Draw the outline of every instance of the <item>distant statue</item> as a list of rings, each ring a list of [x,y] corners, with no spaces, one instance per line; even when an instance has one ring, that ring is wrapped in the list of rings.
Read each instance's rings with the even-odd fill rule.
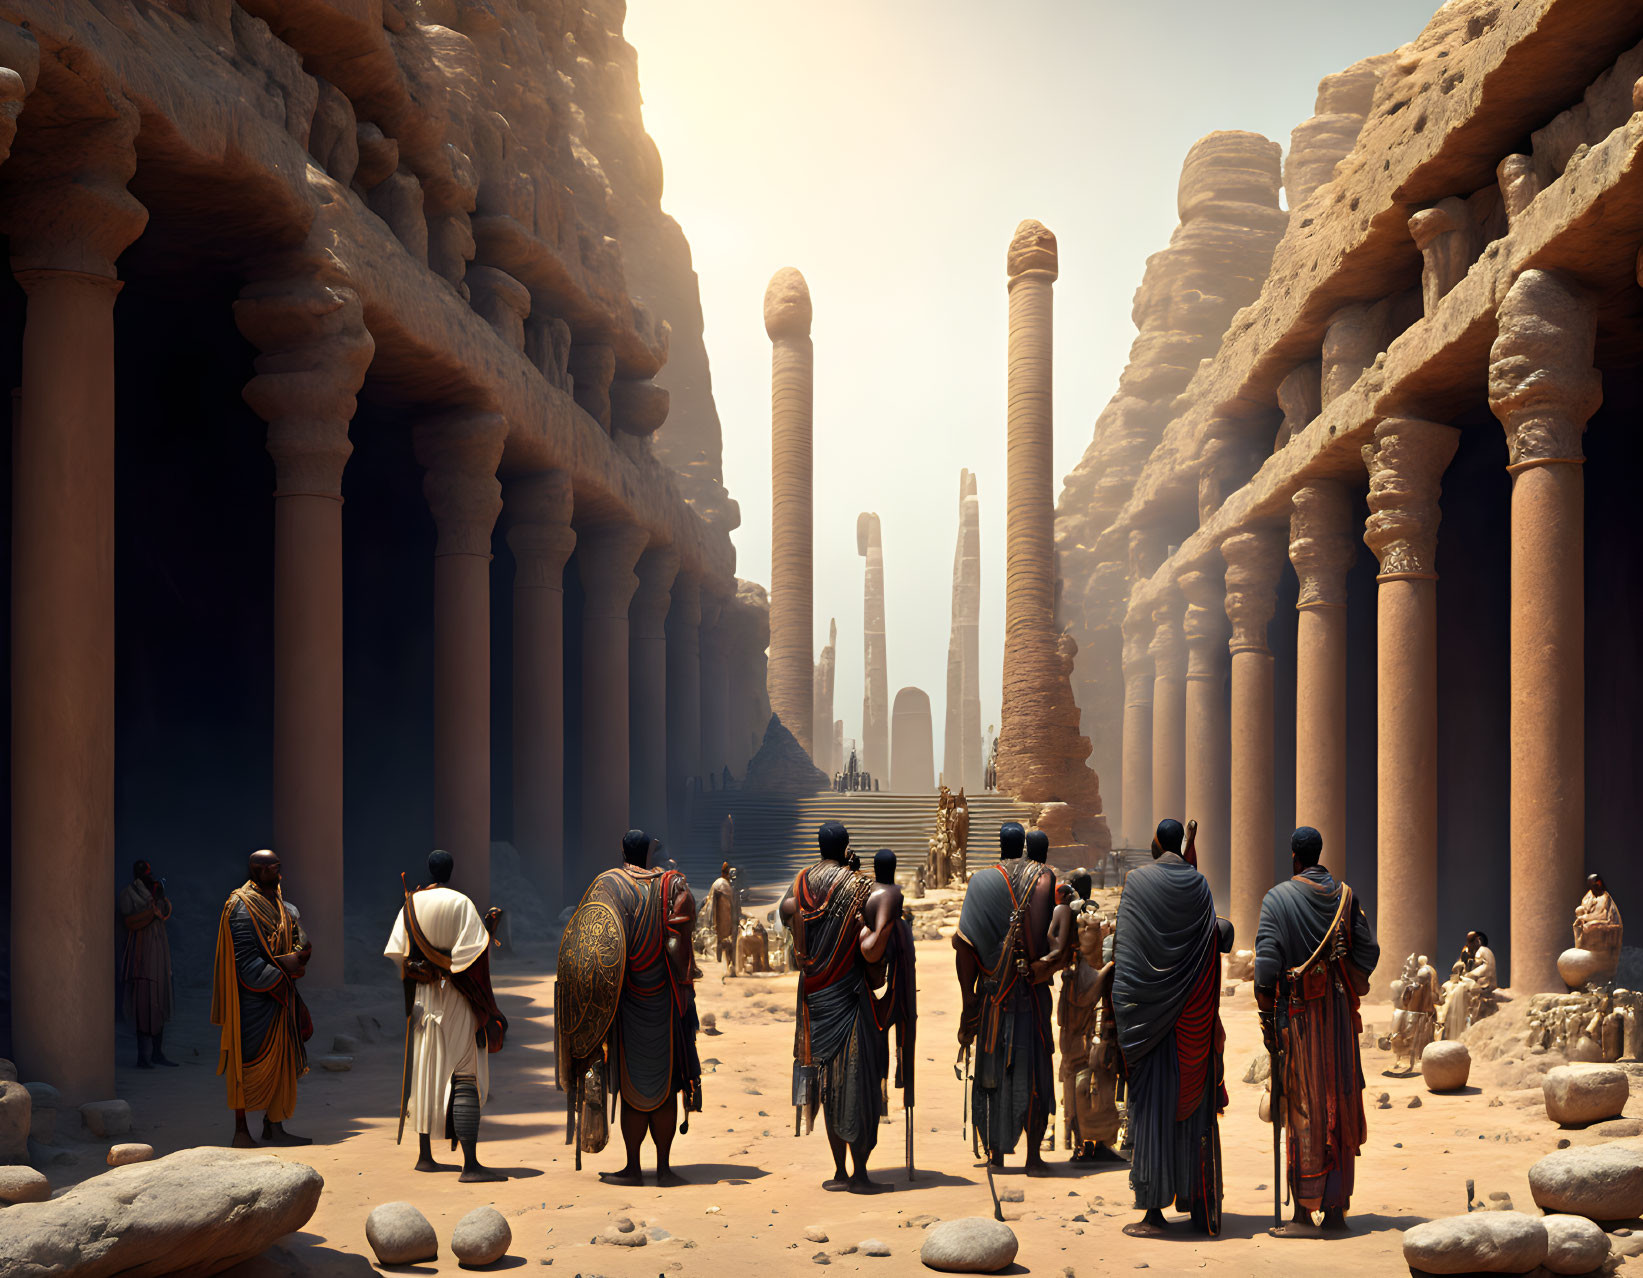
[[[1496,960],[1485,933],[1475,930],[1469,932],[1460,955],[1460,962],[1475,988],[1473,1005],[1467,1024],[1474,1023],[1496,1011],[1497,967]]]
[[[731,858],[734,851],[735,821],[732,813],[727,812],[722,820],[720,828],[720,849],[722,859],[727,863]]]
[[[1471,1022],[1476,999],[1476,984],[1470,977],[1463,961],[1457,960],[1452,966],[1450,978],[1443,984],[1438,1012],[1438,1036],[1447,1041],[1457,1040]]]
[[[960,788],[956,795],[952,796],[949,820],[950,834],[950,853],[955,866],[954,872],[962,881],[966,876],[968,840],[970,828],[970,818],[964,789]]]
[[[996,791],[998,787],[997,775],[998,739],[995,734],[991,739],[984,771],[984,789],[989,792]],[[990,735],[993,731],[990,725],[989,730]]]
[[[721,874],[710,887],[708,914],[716,940],[715,958],[726,963],[726,976],[735,976],[737,969],[737,938],[741,930],[742,918],[741,892],[737,884],[738,870],[727,862],[722,863]]]
[[[743,918],[739,924],[737,938],[736,970],[744,974],[770,972],[768,932],[766,926],[758,920]]]
[[[1406,960],[1403,986],[1399,998],[1398,1007],[1402,1014],[1401,1021],[1395,1017],[1392,1047],[1394,1072],[1398,1070],[1401,1062],[1404,1074],[1413,1074],[1418,1067],[1423,1050],[1435,1039],[1437,989],[1435,973],[1426,956],[1411,956]]]
[[[1573,927],[1574,942],[1577,947],[1605,954],[1612,953],[1617,961],[1622,941],[1622,922],[1619,910],[1600,875],[1592,874],[1587,877],[1587,890],[1576,911]]]

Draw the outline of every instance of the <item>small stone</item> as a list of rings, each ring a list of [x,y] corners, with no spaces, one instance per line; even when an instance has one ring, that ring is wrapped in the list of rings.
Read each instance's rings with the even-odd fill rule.
[[[1522,1274],[1537,1267],[1547,1256],[1548,1234],[1540,1219],[1520,1213],[1486,1212],[1437,1219],[1411,1228],[1403,1235],[1403,1257],[1410,1267],[1430,1274],[1497,1273]]]
[[[453,1230],[451,1238],[452,1253],[462,1265],[481,1266],[493,1263],[505,1255],[512,1241],[511,1227],[503,1214],[494,1207],[487,1205],[475,1209],[462,1217]]]
[[[825,1252],[819,1251],[812,1256],[812,1262],[821,1265],[827,1265],[831,1264],[831,1257]]]
[[[129,1104],[125,1100],[111,1100],[88,1102],[80,1107],[80,1114],[85,1128],[96,1138],[105,1139],[127,1134],[131,1131],[132,1116]]]
[[[704,1034],[711,1035],[716,1035],[719,1033],[716,1023],[716,1017],[714,1013],[710,1012],[703,1014],[700,1019],[702,1030]]]
[[[642,1247],[648,1244],[648,1238],[644,1233],[636,1231],[630,1232],[622,1232],[613,1226],[607,1228],[595,1239],[596,1243],[626,1247]]]
[[[877,1238],[871,1238],[858,1243],[858,1249],[863,1256],[876,1257],[887,1257],[891,1256],[891,1250],[887,1244]]]
[[[920,1251],[920,1258],[925,1267],[944,1272],[969,1273],[994,1273],[1006,1268],[1014,1262],[1018,1249],[1018,1240],[1008,1225],[985,1217],[969,1217],[936,1223],[930,1228]]]
[[[1504,1103],[1499,1097],[1491,1097],[1487,1105],[1488,1108],[1502,1107]]]
[[[1600,1226],[1585,1217],[1563,1214],[1551,1214],[1541,1220],[1548,1237],[1548,1248],[1544,1265],[1551,1273],[1561,1275],[1584,1275],[1598,1269],[1610,1255],[1610,1241]]]
[[[845,1245],[835,1249],[834,1254],[841,1256],[855,1254],[858,1250],[855,1245]]]
[[[352,1067],[354,1058],[350,1055],[327,1054],[313,1058],[313,1062],[328,1072],[349,1072]]]
[[[149,1161],[154,1158],[154,1151],[151,1145],[139,1143],[120,1143],[112,1146],[108,1152],[107,1159],[108,1166],[115,1167],[135,1163]]]
[[[1422,1106],[1422,1102],[1420,1096],[1412,1096],[1408,1103],[1407,1108],[1418,1108]]]
[[[1263,1050],[1257,1053],[1251,1060],[1243,1076],[1243,1083],[1248,1084],[1259,1084],[1267,1081],[1271,1075],[1271,1062],[1269,1053]]]
[[[437,1235],[432,1225],[420,1211],[408,1202],[399,1201],[380,1205],[372,1210],[366,1222],[366,1237],[380,1265],[403,1265],[436,1259],[438,1255]]]
[[[1455,1091],[1465,1087],[1469,1076],[1470,1064],[1470,1051],[1463,1042],[1442,1040],[1427,1045],[1421,1055],[1420,1067],[1427,1089],[1436,1093]]]
[[[806,1226],[803,1232],[803,1236],[808,1242],[823,1244],[829,1242],[829,1237],[825,1230],[819,1226]]]
[[[51,1187],[47,1178],[40,1172],[28,1167],[18,1166],[0,1166],[0,1202],[11,1203],[43,1202],[51,1197]]]
[[[1024,1202],[1024,1191],[1019,1188],[1006,1188],[1000,1192],[999,1197],[1001,1202],[1006,1202],[1017,1203]]]
[[[331,1051],[335,1053],[346,1054],[355,1054],[362,1048],[361,1040],[351,1035],[343,1034],[334,1035]]]
[[[632,1233],[635,1229],[635,1224],[629,1217],[624,1216],[613,1219],[612,1223],[616,1230],[623,1233]]]

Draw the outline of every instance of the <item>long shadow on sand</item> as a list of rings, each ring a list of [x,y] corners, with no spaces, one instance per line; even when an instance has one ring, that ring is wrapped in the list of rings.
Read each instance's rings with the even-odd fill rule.
[[[671,1169],[690,1185],[701,1185],[744,1182],[764,1178],[772,1173],[757,1165],[719,1164],[683,1164],[675,1163]]]

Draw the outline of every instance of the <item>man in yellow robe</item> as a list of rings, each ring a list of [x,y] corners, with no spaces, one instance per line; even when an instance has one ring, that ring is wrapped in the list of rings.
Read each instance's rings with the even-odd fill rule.
[[[262,850],[250,855],[247,882],[228,896],[220,918],[215,960],[211,1021],[221,1027],[218,1073],[226,1077],[228,1105],[236,1114],[234,1147],[256,1147],[247,1125],[246,1110],[263,1111],[262,1140],[279,1145],[308,1145],[312,1140],[286,1132],[282,1124],[295,1109],[298,1077],[308,1070],[304,1045],[313,1028],[295,983],[304,975],[311,952],[281,894],[280,860],[272,851]]]

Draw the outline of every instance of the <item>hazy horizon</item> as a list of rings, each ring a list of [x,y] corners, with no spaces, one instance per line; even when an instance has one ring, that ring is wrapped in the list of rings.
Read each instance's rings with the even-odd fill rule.
[[[760,307],[767,280],[781,266],[796,266],[809,282],[815,312],[815,654],[819,656],[832,617],[840,626],[835,715],[859,739],[863,680],[862,577],[854,530],[858,511],[877,511],[883,527],[890,692],[916,685],[931,697],[936,771],[942,769],[950,590],[960,468],[978,473],[982,543],[982,724],[997,724],[1002,664],[1005,428],[1005,248],[1018,221],[1037,217],[1059,237],[1055,356],[1056,475],[1075,466],[1125,364],[1134,332],[1129,310],[1147,258],[1169,242],[1181,159],[1197,138],[1222,128],[1258,131],[1288,149],[1290,130],[1310,115],[1320,78],[1414,39],[1438,6],[1433,0],[1387,0],[1376,6],[1274,0],[1238,7],[1193,0],[1144,6],[1023,0],[1006,17],[980,0],[904,0],[895,6],[843,0],[826,9],[785,0],[630,0],[625,35],[637,48],[646,127],[660,149],[666,175],[663,204],[689,238],[700,286],[715,401],[723,425],[726,486],[741,505],[737,575],[769,585],[771,356]]]

